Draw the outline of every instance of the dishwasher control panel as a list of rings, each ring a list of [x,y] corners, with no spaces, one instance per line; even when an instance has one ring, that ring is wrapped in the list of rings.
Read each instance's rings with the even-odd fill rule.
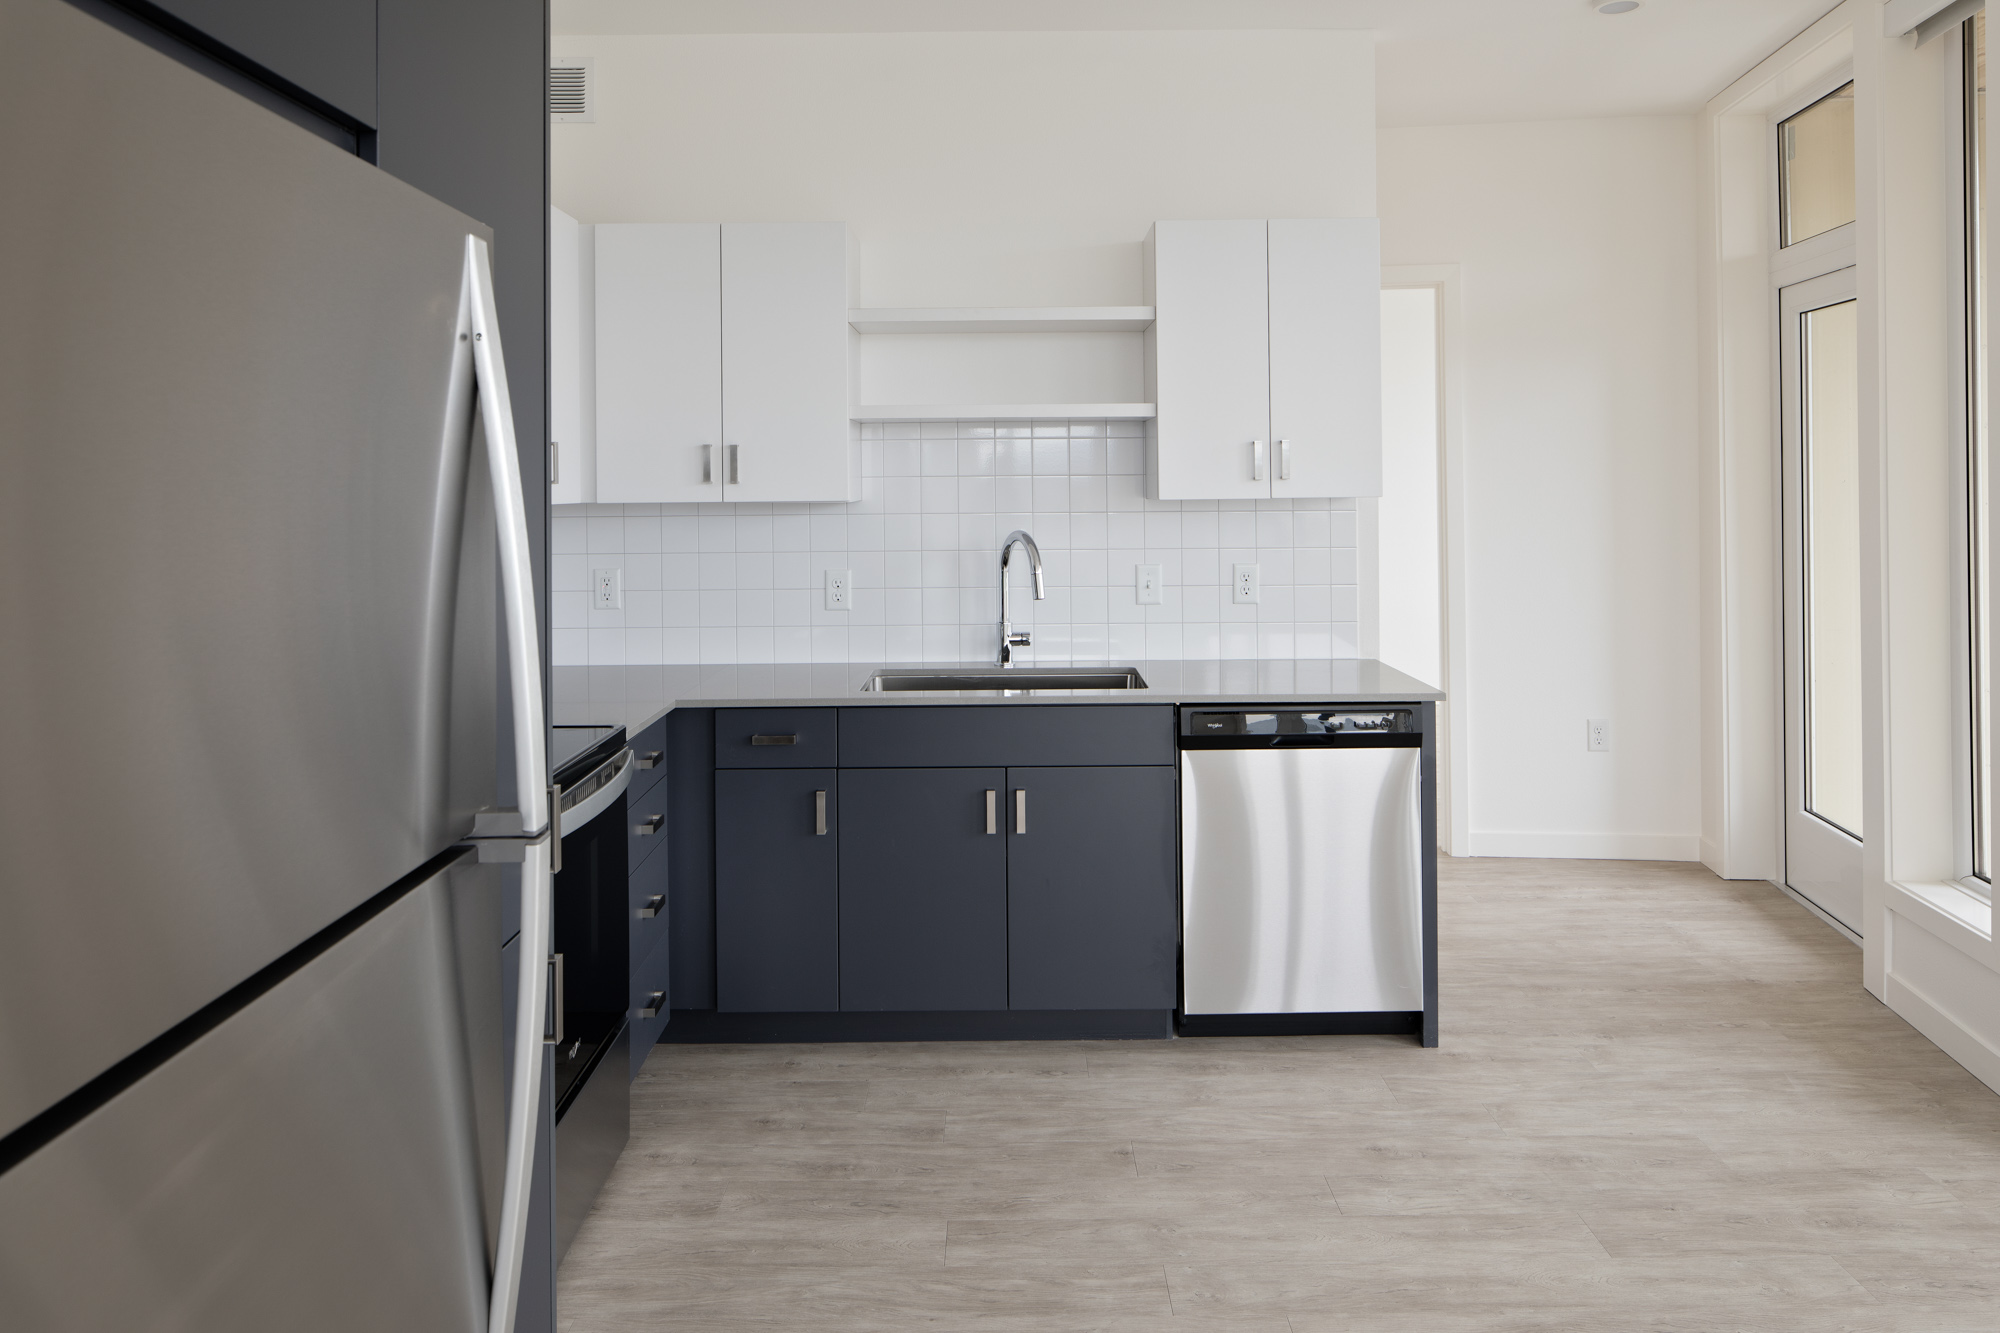
[[[1361,708],[1349,707],[1315,707],[1262,710],[1231,709],[1227,710],[1183,709],[1181,734],[1184,740],[1204,738],[1325,737],[1348,735],[1414,735],[1420,730],[1412,708]]]

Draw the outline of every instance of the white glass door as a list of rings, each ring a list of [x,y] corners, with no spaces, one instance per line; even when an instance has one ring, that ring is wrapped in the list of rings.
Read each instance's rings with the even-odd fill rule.
[[[1848,268],[1781,290],[1786,700],[1786,878],[1791,887],[1858,934],[1861,924],[1861,850],[1863,837],[1857,311],[1854,271]]]

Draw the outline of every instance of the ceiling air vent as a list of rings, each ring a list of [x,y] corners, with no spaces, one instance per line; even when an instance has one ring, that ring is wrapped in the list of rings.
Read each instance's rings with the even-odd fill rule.
[[[548,102],[551,123],[595,123],[594,74],[594,59],[588,57],[558,58],[548,70]]]

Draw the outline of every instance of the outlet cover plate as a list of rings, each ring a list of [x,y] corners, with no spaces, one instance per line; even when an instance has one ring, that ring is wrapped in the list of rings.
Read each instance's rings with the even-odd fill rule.
[[[825,609],[832,611],[851,611],[852,593],[852,571],[828,569],[825,573]]]
[[[1232,590],[1232,602],[1236,604],[1254,604],[1260,601],[1260,566],[1255,563],[1237,563],[1233,565]]]

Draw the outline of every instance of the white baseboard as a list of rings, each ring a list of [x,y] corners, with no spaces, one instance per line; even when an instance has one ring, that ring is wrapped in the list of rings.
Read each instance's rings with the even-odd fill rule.
[[[1908,983],[1891,973],[1885,979],[1884,1002],[1896,1013],[1994,1091],[2000,1092],[2000,1053],[1966,1025],[1948,1014]]]
[[[1474,831],[1469,836],[1471,856],[1576,859],[1695,861],[1700,859],[1700,835],[1482,832]]]

